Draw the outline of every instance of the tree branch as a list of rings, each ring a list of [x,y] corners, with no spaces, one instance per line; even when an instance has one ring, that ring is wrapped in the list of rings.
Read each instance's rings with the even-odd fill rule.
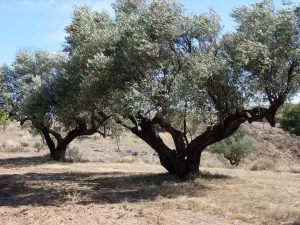
[[[46,128],[50,134],[54,136],[58,142],[62,140],[62,136],[57,132],[52,129],[48,128]]]
[[[170,133],[173,139],[175,146],[177,152],[178,152],[182,151],[185,147],[184,134],[180,131],[177,130],[171,126],[171,124],[166,121],[160,116],[158,114],[153,118],[152,122],[159,125],[163,128],[168,132]]]

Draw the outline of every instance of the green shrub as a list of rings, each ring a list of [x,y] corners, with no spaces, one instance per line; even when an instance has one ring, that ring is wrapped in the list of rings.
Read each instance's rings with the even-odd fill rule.
[[[8,114],[4,113],[0,113],[0,126],[4,127],[3,128],[3,130],[5,130],[7,125],[8,125],[12,122],[11,121],[9,118]]]
[[[284,108],[282,117],[280,120],[280,124],[282,128],[292,134],[294,134],[300,136],[300,104],[286,104]]]
[[[238,166],[242,158],[244,158],[246,154],[257,149],[257,145],[254,139],[249,136],[248,134],[248,130],[245,126],[241,126],[235,134],[217,143],[212,146],[212,152],[218,153],[223,155],[227,160],[229,160],[232,165],[234,165]]]

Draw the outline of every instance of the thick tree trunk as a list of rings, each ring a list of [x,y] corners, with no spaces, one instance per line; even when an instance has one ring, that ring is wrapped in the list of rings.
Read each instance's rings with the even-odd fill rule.
[[[204,149],[202,151],[198,151],[196,148],[193,152],[192,150],[192,154],[189,155],[186,160],[186,169],[185,173],[187,174],[192,173],[199,173],[200,164],[201,158],[201,154]]]
[[[168,174],[174,175],[172,174],[177,174],[176,163],[175,165],[176,157],[176,151],[171,149],[169,154],[159,154],[160,162],[163,167],[170,173]]]
[[[43,135],[45,139],[50,151],[50,155],[53,160],[60,161],[64,160],[67,147],[75,138],[81,135],[89,135],[93,134],[98,130],[94,129],[90,129],[84,128],[85,129],[76,128],[72,130],[63,138],[62,138],[60,134],[54,132],[44,127],[43,131]],[[56,146],[50,135],[50,132],[56,138],[56,142],[57,142]]]
[[[184,177],[189,174],[195,174],[199,173],[200,169],[200,166],[201,154],[204,149],[199,149],[198,147],[191,150],[189,155],[184,157],[182,153],[184,152],[182,150],[181,152],[176,154],[176,164],[174,165],[175,169],[175,174],[180,177]]]
[[[51,155],[52,159],[57,161],[61,161],[65,159],[65,155],[67,147],[68,146],[63,145],[59,145],[59,143],[56,148],[51,152]]]
[[[189,174],[195,174],[199,173],[200,169],[200,166],[201,154],[204,149],[199,151],[199,150],[200,149],[196,148],[189,154],[189,156],[182,158],[178,152],[177,154],[175,150],[171,150],[170,153],[172,154],[164,155],[159,155],[161,164],[170,174],[174,174],[180,177],[184,177]]]
[[[67,147],[73,140],[79,136],[86,135],[92,135],[97,132],[100,132],[97,126],[93,126],[89,129],[85,123],[80,123],[79,126],[69,131],[67,135],[63,137],[57,132],[46,127],[43,127],[42,132],[50,151],[51,158],[58,161],[64,160]],[[50,134],[55,137],[57,144],[56,146],[50,135]],[[102,120],[103,124],[109,117],[105,117],[103,121]],[[105,136],[105,133],[103,133],[102,136]]]
[[[140,117],[140,121],[138,124],[134,117],[129,117],[129,118],[135,125],[135,127],[130,127],[123,123],[119,120],[117,122],[129,130],[140,138],[144,141],[156,151],[159,157],[161,165],[171,174],[176,174],[176,151],[169,148],[164,142],[159,135],[155,127],[153,122],[149,119],[145,117]]]
[[[130,127],[118,120],[119,123],[130,130],[153,148],[158,153],[161,164],[170,174],[175,174],[182,177],[192,173],[198,173],[200,165],[201,155],[205,148],[232,135],[237,131],[241,124],[247,121],[250,123],[263,118],[267,119],[271,126],[275,126],[275,122],[274,118],[277,110],[284,103],[284,98],[279,98],[273,102],[269,108],[258,107],[248,110],[242,110],[231,113],[224,118],[219,123],[209,128],[190,142],[185,137],[186,131],[182,132],[172,127],[171,123],[166,120],[159,114],[152,119],[151,119],[139,114],[135,116],[130,114],[129,118],[135,126],[134,127]],[[159,125],[172,135],[176,150],[173,150],[168,147],[161,138],[154,125]]]
[[[180,177],[184,177],[189,174],[199,173],[199,169],[200,165],[201,155],[203,151],[206,147],[223,139],[233,134],[245,120],[244,118],[233,115],[234,116],[229,117],[220,124],[216,125],[213,127],[207,129],[207,130],[185,146],[181,143],[184,143],[183,136],[182,134],[169,126],[161,119],[156,118],[155,122],[159,122],[165,129],[171,133],[175,144],[176,144],[176,150],[172,150],[167,146],[165,144],[159,135],[154,126],[154,122],[146,118],[142,118],[139,124],[140,129],[135,128],[131,128],[130,130],[152,147],[158,154],[160,159],[161,165],[171,174],[175,174]]]

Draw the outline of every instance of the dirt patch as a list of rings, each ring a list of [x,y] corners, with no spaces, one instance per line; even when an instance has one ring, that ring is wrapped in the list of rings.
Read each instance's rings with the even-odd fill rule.
[[[184,208],[187,203],[183,199],[176,203],[181,197],[189,199],[204,196],[208,190],[208,186],[203,184],[180,180],[176,177],[160,173],[136,173],[122,169],[122,164],[112,164],[104,166],[115,170],[119,167],[120,171],[97,172],[97,169],[86,166],[91,170],[87,172],[73,172],[63,165],[50,164],[43,172],[39,172],[41,165],[34,167],[30,167],[32,171],[28,172],[21,168],[9,168],[10,173],[0,175],[0,224],[124,224],[221,224],[247,224],[237,220],[231,220],[220,215],[216,215],[197,209]],[[214,182],[221,180],[233,180],[228,175],[214,175],[206,172],[202,178]],[[133,165],[137,167],[141,165]]]
[[[20,159],[9,158],[1,159],[0,170],[0,224],[124,224],[253,224],[272,224],[291,223],[300,218],[300,200],[299,196],[300,184],[300,176],[296,174],[265,172],[254,172],[242,170],[204,168],[201,176],[191,180],[182,180],[164,173],[160,166],[146,164],[106,163],[56,163],[44,161],[44,158],[35,158],[35,164],[31,163],[29,158],[18,156]],[[19,167],[13,167],[12,163],[20,161]]]
[[[273,171],[249,171],[247,166],[261,158],[270,160],[275,163],[284,162],[283,166],[298,165],[297,157],[299,145],[295,137],[288,136],[280,130],[264,128],[255,125],[250,128],[250,134],[260,143],[260,149],[248,156],[242,167],[225,169],[224,164],[219,158],[208,151],[203,154],[202,175],[193,179],[181,180],[176,177],[166,174],[164,168],[158,165],[157,156],[148,146],[133,135],[127,134],[122,137],[118,147],[114,140],[101,138],[94,136],[76,140],[74,144],[78,147],[82,158],[79,163],[59,163],[49,160],[47,148],[42,148],[41,140],[31,136],[25,131],[17,127],[9,127],[5,133],[0,133],[0,146],[5,147],[0,150],[0,224],[126,224],[233,224],[291,224],[296,221],[300,221],[300,171],[298,167],[288,167],[278,170],[278,165],[274,165]],[[171,147],[171,138],[163,133],[163,137]],[[12,146],[21,146],[21,148],[7,148],[8,144]]]

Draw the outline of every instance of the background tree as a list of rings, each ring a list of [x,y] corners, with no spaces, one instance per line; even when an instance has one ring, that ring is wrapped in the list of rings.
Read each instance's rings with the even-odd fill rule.
[[[284,106],[283,114],[281,118],[280,119],[280,126],[285,130],[295,135],[300,136],[300,104],[288,104]]]
[[[275,114],[288,97],[299,90],[299,26],[293,5],[276,11],[272,1],[265,1],[246,7],[237,8],[232,14],[238,25],[236,32],[220,37],[221,28],[218,15],[213,11],[196,15],[187,15],[181,5],[171,0],[155,0],[150,3],[145,0],[119,0],[114,4],[115,16],[112,20],[106,12],[93,12],[89,7],[80,7],[76,9],[72,23],[66,29],[68,33],[66,51],[74,58],[78,59],[81,67],[85,69],[82,87],[84,87],[83,95],[87,95],[91,102],[96,101],[104,90],[114,90],[114,94],[110,96],[115,104],[111,112],[115,122],[125,127],[146,142],[158,153],[161,163],[169,172],[180,176],[199,171],[201,154],[205,148],[234,134],[242,123],[265,118],[273,127],[275,123]],[[197,123],[207,123],[207,129],[194,137],[190,136],[191,125],[187,120],[188,115],[194,115]],[[169,132],[174,141],[175,149],[171,149],[164,143],[157,130],[158,126]],[[270,107],[248,107],[262,101]]]
[[[1,67],[0,69],[0,124],[3,128],[4,132],[5,130],[7,125],[9,125],[11,121],[9,117],[10,104],[9,103],[9,92],[8,87],[6,84],[6,80],[5,75]]]
[[[11,90],[11,117],[17,119],[21,124],[28,123],[34,133],[42,135],[48,145],[52,158],[56,160],[62,160],[66,151],[67,146],[77,137],[83,135],[90,135],[98,132],[105,136],[99,129],[105,125],[109,117],[100,117],[99,113],[95,114],[96,108],[91,109],[83,107],[79,108],[79,101],[76,97],[77,86],[75,81],[67,74],[68,68],[68,59],[65,54],[53,54],[41,51],[35,52],[21,52],[17,53],[15,62],[13,63],[12,67],[4,66],[3,70],[5,74]]]
[[[5,77],[2,69],[0,67],[0,116],[6,117],[6,115],[8,110],[8,106],[7,91],[7,87],[5,83]]]

